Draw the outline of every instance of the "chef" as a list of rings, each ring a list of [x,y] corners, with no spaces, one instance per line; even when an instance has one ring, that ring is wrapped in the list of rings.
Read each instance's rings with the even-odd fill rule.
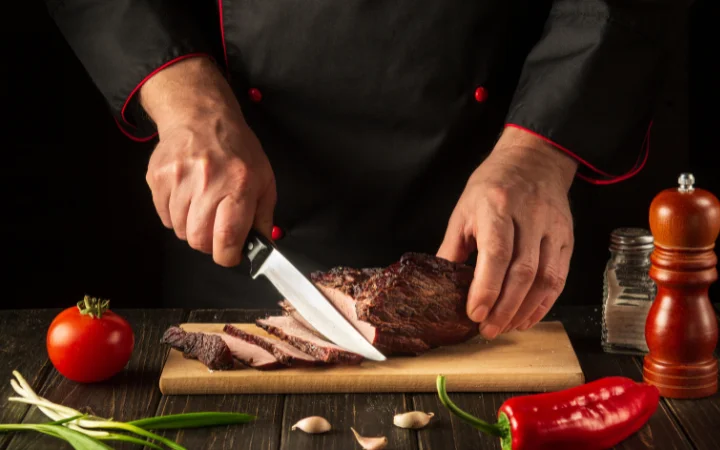
[[[119,126],[131,140],[157,142],[150,157],[146,179],[161,223],[170,230],[166,266],[166,307],[274,307],[279,295],[265,279],[250,280],[241,245],[251,227],[274,239],[289,259],[306,272],[338,266],[371,267],[390,264],[409,250],[475,265],[475,277],[468,296],[467,312],[487,339],[515,329],[526,330],[544,317],[564,288],[573,250],[573,221],[567,193],[575,179],[598,184],[619,183],[641,170],[647,158],[645,143],[656,99],[665,75],[667,44],[685,16],[686,2],[658,1],[469,1],[399,0],[391,2],[354,1],[155,1],[47,0],[49,12],[106,101]]]

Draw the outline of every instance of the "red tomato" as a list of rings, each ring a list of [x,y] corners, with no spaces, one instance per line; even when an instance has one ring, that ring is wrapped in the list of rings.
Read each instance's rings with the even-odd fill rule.
[[[90,383],[108,379],[122,370],[130,359],[134,346],[134,335],[131,327],[126,320],[108,309],[109,302],[86,297],[75,307],[67,308],[55,317],[49,328],[46,342],[49,358],[56,369],[65,377],[76,382]]]

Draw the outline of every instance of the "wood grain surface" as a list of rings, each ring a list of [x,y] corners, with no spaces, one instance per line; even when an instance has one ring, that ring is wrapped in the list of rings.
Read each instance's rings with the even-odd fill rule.
[[[0,413],[3,423],[34,422],[46,419],[33,407],[20,407],[5,401],[11,394],[9,383],[12,368],[19,368],[36,390],[51,399],[107,417],[137,418],[149,415],[204,411],[231,411],[255,414],[259,420],[250,424],[175,431],[164,433],[189,450],[284,450],[313,449],[344,450],[359,449],[348,428],[352,426],[365,435],[387,435],[390,448],[416,450],[500,450],[498,440],[486,436],[447,413],[433,392],[425,393],[247,394],[239,395],[160,395],[158,381],[168,350],[159,344],[160,335],[170,323],[246,323],[267,315],[269,311],[203,310],[182,312],[173,310],[117,311],[130,319],[137,336],[139,349],[125,371],[107,382],[94,385],[80,385],[62,379],[48,362],[44,347],[45,331],[57,311],[45,310],[0,311],[0,367],[6,380],[0,383]],[[717,449],[720,442],[720,394],[696,401],[663,399],[646,426],[616,447],[620,450]],[[546,319],[562,321],[569,336],[587,381],[610,375],[621,375],[641,380],[642,358],[604,353],[600,345],[600,309],[591,307],[570,307],[556,306]],[[503,401],[512,396],[527,393],[515,392],[450,393],[453,402],[479,417],[492,421]],[[69,448],[56,439],[27,434],[0,435],[0,450],[34,449],[52,450]],[[391,425],[394,413],[414,409],[436,413],[427,429],[405,430]],[[322,414],[333,424],[333,432],[313,436],[289,429],[299,418],[318,413]],[[142,450],[140,446],[124,446],[113,443],[113,448]]]
[[[160,378],[160,388],[164,395],[185,394],[278,393],[348,393],[371,392],[435,392],[437,374],[448,376],[448,391],[518,391],[535,392],[561,389],[582,384],[584,379],[580,365],[561,322],[545,322],[529,331],[510,333],[490,342],[477,338],[462,344],[435,349],[417,357],[393,357],[383,362],[365,361],[359,365],[304,368],[291,368],[269,371],[262,371],[250,368],[222,371],[210,371],[198,361],[184,358],[179,351],[171,350]],[[181,326],[188,331],[221,332],[223,324],[189,323]],[[245,331],[269,336],[252,324],[234,324]]]

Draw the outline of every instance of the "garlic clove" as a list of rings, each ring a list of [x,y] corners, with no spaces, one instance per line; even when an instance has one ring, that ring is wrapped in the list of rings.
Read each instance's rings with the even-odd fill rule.
[[[365,450],[378,450],[383,449],[387,446],[388,442],[387,437],[364,437],[358,434],[358,433],[355,429],[351,427],[351,429],[356,439],[361,446]]]
[[[323,433],[327,432],[331,430],[331,425],[325,418],[318,416],[311,416],[300,420],[291,427],[291,430],[299,429],[307,433],[312,434],[316,434]]]
[[[434,412],[427,413],[420,411],[412,411],[401,414],[394,415],[394,425],[395,425],[401,428],[409,428],[416,429],[425,427],[429,422],[432,417],[434,417]]]

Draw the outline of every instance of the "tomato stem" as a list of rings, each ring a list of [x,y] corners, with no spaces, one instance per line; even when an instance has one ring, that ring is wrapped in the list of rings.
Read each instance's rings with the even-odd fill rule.
[[[89,315],[94,318],[101,318],[104,312],[109,309],[109,305],[110,301],[92,297],[85,295],[83,300],[80,301],[76,304],[81,314],[85,315]]]

